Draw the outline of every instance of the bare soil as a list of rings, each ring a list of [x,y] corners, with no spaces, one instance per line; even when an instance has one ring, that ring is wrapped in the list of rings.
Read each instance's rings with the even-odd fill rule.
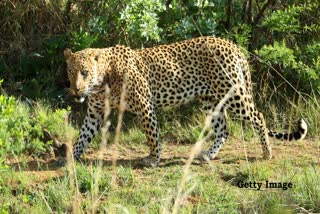
[[[111,144],[99,154],[99,151],[89,150],[83,158],[83,164],[89,164],[102,159],[104,166],[110,166],[114,164],[131,167],[137,172],[141,171],[144,167],[141,163],[143,158],[148,155],[148,148],[143,145],[133,145]],[[270,164],[277,164],[277,160],[281,160],[288,159],[297,166],[307,164],[320,166],[320,142],[316,140],[307,139],[300,142],[285,142],[275,141],[271,142],[273,151],[273,159],[269,160]],[[246,142],[231,138],[222,149],[215,159],[209,162],[215,165],[227,165],[229,166],[243,164],[246,162],[267,161],[262,159],[262,151],[261,146],[256,138]],[[8,165],[15,169],[17,173],[30,178],[31,186],[64,176],[64,172],[58,162],[56,158],[52,157],[44,160],[30,158],[24,161],[14,160],[7,161]],[[158,167],[167,167],[173,165],[180,165],[183,167],[192,149],[193,145],[178,144],[170,143],[165,143],[163,146],[161,161]],[[194,159],[193,165],[206,164]],[[13,180],[8,182],[14,186],[16,181]]]

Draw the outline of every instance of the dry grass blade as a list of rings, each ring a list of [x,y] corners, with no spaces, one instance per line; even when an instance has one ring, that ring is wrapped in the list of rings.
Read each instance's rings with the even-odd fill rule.
[[[118,117],[116,131],[114,140],[114,144],[117,144],[118,146],[120,134],[121,131],[123,118],[126,106],[125,100],[126,90],[127,85],[126,80],[127,75],[125,73],[124,82],[122,86],[120,101],[119,109],[118,113]],[[115,170],[115,168],[117,159],[119,155],[117,151],[114,152],[116,152],[112,162],[112,164]]]
[[[68,133],[66,137],[67,141],[66,146],[67,144],[66,155],[66,165],[68,173],[70,179],[69,183],[70,187],[70,189],[74,198],[72,205],[72,213],[80,213],[80,199],[81,195],[79,191],[79,186],[77,178],[76,168],[75,165],[75,161],[72,152],[72,136],[70,133],[66,132],[67,133]],[[65,129],[66,131],[67,122],[69,121],[65,120]]]
[[[110,125],[110,121],[108,119],[111,112],[110,99],[111,94],[110,93],[110,89],[107,84],[105,87],[105,95],[104,124],[101,131],[102,133],[102,137],[101,142],[97,156],[98,161],[98,165],[96,171],[94,181],[95,179],[95,184],[93,201],[92,212],[94,212],[96,207],[99,203],[100,200],[105,192],[106,191],[102,192],[99,196],[99,182],[101,178],[101,173],[103,166],[103,155],[106,150],[107,146],[108,137],[109,137],[108,133]],[[114,141],[114,144],[118,144],[120,135],[123,116],[125,109],[125,104],[126,84],[125,80],[122,88],[119,109],[118,120],[116,129],[116,133]],[[112,183],[113,189],[116,184],[117,168],[116,166],[118,157],[118,152],[119,151],[115,150],[112,162]]]
[[[107,144],[109,135],[108,136],[108,132],[110,125],[109,116],[111,112],[110,101],[109,99],[110,95],[110,89],[107,84],[105,87],[104,113],[103,124],[103,125],[101,129],[101,133],[102,135],[98,153],[97,156],[97,161],[98,159],[96,171],[94,177],[95,184],[94,187],[94,191],[92,199],[93,200],[92,211],[94,213],[96,207],[99,203],[99,200],[105,192],[99,195],[99,183],[101,178],[103,165],[103,155],[106,149]]]
[[[217,116],[222,108],[226,102],[233,94],[236,88],[236,86],[232,86],[229,90],[227,94],[225,95],[223,99],[222,98],[216,107],[215,107],[214,111],[210,112],[206,118],[205,124],[197,141],[193,147],[191,151],[188,159],[184,167],[183,174],[180,180],[177,193],[174,204],[173,208],[172,213],[175,214],[178,212],[179,203],[182,198],[182,192],[185,186],[190,169],[192,161],[198,156],[201,150],[203,143],[205,142],[212,136],[213,132],[210,128],[210,131],[205,135],[205,131],[209,130],[211,121],[212,121],[213,117]]]

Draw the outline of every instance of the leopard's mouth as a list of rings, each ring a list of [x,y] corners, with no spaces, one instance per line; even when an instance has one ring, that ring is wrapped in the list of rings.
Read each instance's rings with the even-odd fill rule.
[[[84,91],[78,91],[74,94],[74,98],[75,102],[82,103],[83,103],[88,95],[87,93],[84,93]]]
[[[70,88],[69,89],[70,96],[71,94],[74,98],[74,101],[79,103],[83,103],[85,101],[86,97],[86,95],[80,91],[76,92],[76,91]]]
[[[82,103],[84,102],[86,98],[83,96],[79,96],[81,97],[75,97],[74,100],[75,102]]]

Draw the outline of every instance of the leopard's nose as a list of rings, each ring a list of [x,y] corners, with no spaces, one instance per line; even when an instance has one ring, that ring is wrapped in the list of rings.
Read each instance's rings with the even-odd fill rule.
[[[83,93],[84,92],[81,92],[78,88],[76,91],[76,96],[78,97],[82,97]]]

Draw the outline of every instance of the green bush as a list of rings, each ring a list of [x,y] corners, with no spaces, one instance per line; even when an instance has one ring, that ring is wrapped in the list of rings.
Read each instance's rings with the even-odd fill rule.
[[[162,31],[162,29],[158,27],[159,16],[159,12],[166,10],[165,6],[161,0],[126,0],[126,7],[121,12],[120,20],[125,27],[126,32],[132,40],[145,41],[153,40],[158,42],[160,39],[160,34]]]
[[[27,150],[31,150],[36,149],[37,153],[45,151],[45,146],[40,139],[43,135],[40,124],[39,125],[36,121],[29,117],[29,109],[24,106],[17,101],[14,97],[8,97],[0,94],[0,157],[8,156],[9,154],[14,155],[19,155]]]
[[[276,42],[272,45],[267,45],[263,46],[260,50],[257,51],[257,54],[266,61],[269,65],[280,64],[284,66],[284,67],[295,68],[297,67],[296,57],[294,55],[294,51],[286,46],[284,42],[284,41],[280,43]]]
[[[78,31],[72,31],[71,34],[71,42],[70,40],[71,46],[72,46],[74,51],[78,51],[86,48],[91,47],[97,42],[99,38],[99,34],[97,33],[91,33],[87,31],[85,31],[81,26]]]
[[[27,154],[36,156],[49,152],[52,141],[45,138],[43,130],[45,129],[52,135],[63,141],[70,140],[73,136],[73,129],[68,123],[68,115],[71,109],[57,109],[53,111],[43,107],[42,105],[38,104],[37,108],[32,108],[18,100],[12,96],[0,95],[0,167],[3,163],[5,158],[11,156],[19,156],[23,154]]]
[[[303,8],[298,6],[294,6],[284,10],[279,10],[275,11],[263,21],[262,26],[271,29],[272,31],[284,33],[288,34],[289,33],[298,33],[300,30],[300,24],[298,18],[299,13]]]
[[[312,90],[320,90],[320,57],[317,55],[320,50],[318,44],[314,45],[308,45],[306,48],[306,52],[310,57],[306,59],[302,57],[301,52],[298,48],[292,49],[288,48],[284,41],[280,42],[282,43],[276,42],[272,45],[264,45],[261,49],[256,51],[260,58],[263,59],[265,68],[269,70],[271,65],[275,68],[281,69],[281,73],[291,82],[299,82],[306,83],[299,89],[308,92]]]
[[[282,10],[276,10],[264,19],[260,26],[270,35],[269,44],[266,44],[259,48],[257,52],[260,58],[268,64],[267,66],[262,66],[265,70],[269,70],[271,64],[279,72],[286,77],[289,82],[294,83],[299,83],[299,85],[293,85],[300,91],[308,93],[312,93],[320,89],[320,67],[319,54],[320,52],[319,39],[320,26],[314,22],[312,17],[316,16],[319,7],[319,3],[312,2],[314,3],[296,4],[289,6]],[[280,78],[279,85],[281,82]]]
[[[36,120],[38,124],[40,124],[42,128],[44,128],[50,132],[50,134],[54,136],[59,138],[62,142],[65,142],[73,138],[75,134],[73,129],[70,125],[68,120],[71,109],[70,107],[67,107],[67,109],[57,109],[53,110],[48,106],[44,106],[40,104],[39,104],[36,109],[35,116],[35,120]]]
[[[218,22],[219,10],[217,5],[210,1],[189,0],[184,2],[178,1],[173,1],[168,4],[165,10],[160,13],[159,26],[162,30],[160,43],[167,42],[165,43],[178,41],[202,35],[209,35],[213,36],[219,33],[218,29]]]

